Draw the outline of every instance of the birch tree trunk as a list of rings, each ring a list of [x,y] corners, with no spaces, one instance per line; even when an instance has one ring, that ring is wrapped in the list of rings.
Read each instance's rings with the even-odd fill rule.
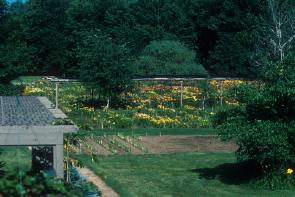
[[[268,4],[271,16],[271,34],[270,41],[273,48],[273,50],[274,54],[278,54],[279,58],[278,59],[282,62],[284,58],[286,53],[291,47],[295,40],[295,9],[291,4],[290,6],[288,1],[284,1],[287,3],[279,3],[279,0],[268,0]]]

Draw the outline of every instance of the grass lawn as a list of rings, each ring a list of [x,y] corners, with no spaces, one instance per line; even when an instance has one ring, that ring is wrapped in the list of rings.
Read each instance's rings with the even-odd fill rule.
[[[15,174],[16,171],[21,170],[26,171],[30,170],[31,166],[31,151],[26,147],[20,146],[22,147],[16,147],[12,146],[14,147],[1,147],[0,150],[2,150],[2,153],[0,157],[0,161],[6,162],[5,163],[4,171],[5,170],[7,175],[11,174]]]
[[[96,135],[100,136],[105,135],[115,135],[119,133],[130,136],[133,135],[138,135],[143,136],[147,135],[150,136],[167,135],[216,135],[216,130],[213,128],[178,128],[174,129],[170,128],[138,128],[132,129],[128,128],[130,129],[107,129],[91,131],[79,131],[79,133],[78,134],[90,136],[88,135]]]
[[[184,153],[179,154],[159,155],[147,155],[135,156],[131,155],[123,156],[99,156],[95,158],[95,162],[91,162],[91,157],[84,155],[77,156],[78,159],[100,176],[115,190],[123,197],[131,196],[138,197],[199,197],[228,197],[243,196],[260,197],[295,196],[295,190],[285,190],[271,191],[255,189],[253,185],[247,184],[247,180],[241,181],[239,175],[244,173],[234,165],[236,155],[229,153],[212,153],[208,154],[196,153]],[[243,176],[249,176],[245,172]]]
[[[40,76],[23,76],[19,77],[11,82],[11,83],[16,85],[23,84],[30,84],[35,82],[39,80],[42,80],[42,77]]]

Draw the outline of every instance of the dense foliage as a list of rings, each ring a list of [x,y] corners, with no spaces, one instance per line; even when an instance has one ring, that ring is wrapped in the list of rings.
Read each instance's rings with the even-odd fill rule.
[[[238,156],[239,160],[251,160],[255,162],[261,170],[263,178],[270,188],[285,186],[291,183],[293,184],[295,179],[288,169],[294,169],[295,153],[294,149],[295,145],[294,139],[295,131],[295,107],[295,91],[294,87],[295,77],[294,73],[295,65],[295,60],[293,56],[280,63],[273,64],[266,68],[266,73],[264,79],[264,85],[259,88],[260,91],[255,93],[252,97],[246,97],[243,104],[234,108],[222,111],[216,114],[215,123],[222,125],[220,136],[225,140],[235,139],[239,145]]]
[[[137,74],[143,76],[153,76],[157,75],[161,76],[178,75],[193,75],[206,76],[207,72],[202,65],[196,63],[196,57],[195,52],[185,47],[182,43],[176,41],[166,40],[161,41],[154,41],[149,44],[143,51],[143,52],[135,64],[137,69],[138,69]]]
[[[1,53],[5,53],[1,59],[0,66],[5,69],[5,72],[1,70],[0,77],[7,81],[14,76],[23,72],[74,76],[81,63],[77,56],[79,44],[85,39],[83,32],[89,32],[99,28],[104,34],[108,34],[116,45],[124,45],[130,52],[131,58],[141,60],[146,53],[145,48],[150,44],[152,45],[162,40],[178,40],[190,48],[198,60],[197,64],[188,66],[181,70],[177,65],[171,74],[186,74],[193,70],[198,70],[201,63],[211,75],[236,76],[242,76],[246,77],[257,76],[261,70],[261,64],[262,60],[271,58],[270,52],[262,53],[262,49],[269,47],[272,39],[270,35],[274,26],[270,16],[268,0],[260,1],[252,0],[248,1],[216,0],[200,0],[196,1],[188,0],[183,1],[177,0],[134,0],[116,0],[112,1],[102,0],[51,0],[47,1],[39,0],[18,1],[9,4],[4,0],[0,0],[0,37]],[[289,42],[285,49],[285,55],[294,50]],[[293,17],[290,7],[285,6],[289,18]],[[283,0],[287,6],[291,2],[287,0]],[[289,34],[282,29],[284,36]],[[9,50],[12,46],[16,50]]]
[[[5,165],[5,163],[1,161],[0,162],[0,178],[5,174],[5,170],[4,172],[3,168]],[[0,149],[0,151],[0,156],[2,153]]]
[[[109,98],[120,94],[126,90],[131,82],[131,74],[132,70],[129,64],[129,60],[128,51],[125,46],[114,43],[112,39],[98,30],[94,30],[89,32],[83,32],[81,36],[82,36],[82,40],[77,49],[77,57],[79,64],[79,73],[81,81],[85,83],[87,88],[89,87],[106,96]]]
[[[46,196],[50,195],[51,196],[82,196],[83,194],[81,190],[73,188],[71,185],[57,182],[43,173],[39,175],[31,176],[27,175],[23,172],[19,172],[21,174],[9,176],[4,179],[0,180],[0,196]]]

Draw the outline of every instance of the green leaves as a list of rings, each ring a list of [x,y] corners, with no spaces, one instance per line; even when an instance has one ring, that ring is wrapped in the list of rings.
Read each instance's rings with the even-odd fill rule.
[[[5,165],[5,163],[1,161],[0,162],[0,178],[2,178],[5,174],[5,170],[4,172],[3,168]],[[0,149],[0,157],[2,153],[2,152]]]
[[[158,75],[162,76],[173,75],[196,75],[207,76],[207,72],[201,64],[196,63],[196,57],[194,52],[186,47],[181,43],[177,41],[167,40],[163,40],[161,41],[153,41],[143,50],[142,54],[139,58],[135,63],[138,75]]]
[[[294,84],[295,78],[294,72],[295,64],[295,58],[290,58],[279,64],[269,66],[266,71],[264,84],[258,89],[257,87],[255,95],[250,96],[251,94],[243,98],[243,105],[236,108],[234,114],[232,109],[225,109],[224,111],[218,112],[215,118],[217,124],[221,125],[219,134],[222,139],[229,140],[234,139],[239,146],[238,152],[238,158],[242,160],[252,160],[256,162],[264,173],[262,178],[266,181],[269,186],[273,188],[286,182],[295,181],[292,179],[287,179],[283,173],[289,167],[293,168],[295,160],[295,124],[295,88]],[[281,181],[272,182],[277,179]],[[243,110],[243,114],[238,112]],[[246,91],[242,89],[240,92]]]
[[[77,49],[77,56],[79,68],[80,77],[81,81],[85,83],[89,87],[95,90],[101,94],[108,97],[117,96],[129,88],[131,80],[132,72],[131,68],[129,64],[129,53],[125,46],[121,45],[117,45],[109,36],[96,29],[97,30],[82,32],[81,34],[82,40]]]
[[[32,50],[31,49],[27,47],[25,43],[8,43],[5,45],[0,46],[0,68],[1,66],[0,73],[0,83],[7,83],[12,79],[19,75],[24,73],[28,71],[29,67],[31,64],[31,54]]]

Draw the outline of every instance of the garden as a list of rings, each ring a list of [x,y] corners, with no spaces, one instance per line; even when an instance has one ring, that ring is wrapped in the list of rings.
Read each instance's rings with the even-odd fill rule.
[[[201,82],[185,82],[182,92],[178,82],[147,82],[139,83],[131,92],[121,95],[120,106],[107,106],[108,102],[99,102],[99,96],[88,92],[83,84],[78,82],[67,82],[59,84],[59,107],[65,111],[74,122],[78,123],[81,130],[76,135],[67,135],[65,149],[70,156],[72,165],[81,165],[90,169],[117,192],[121,196],[166,196],[174,195],[183,196],[193,196],[197,193],[207,196],[243,196],[246,190],[250,196],[263,196],[292,195],[293,191],[288,182],[282,187],[276,183],[272,184],[275,176],[265,178],[259,166],[247,160],[235,159],[234,152],[243,155],[240,151],[246,138],[242,138],[238,142],[229,135],[228,129],[237,128],[225,125],[237,119],[231,117],[241,117],[245,114],[241,112],[257,92],[263,90],[265,84],[255,81],[229,80],[222,81],[223,88],[221,95],[220,88],[221,81],[208,80],[204,86]],[[56,83],[45,78],[39,77],[22,77],[12,82],[16,85],[21,85],[23,95],[46,96],[55,102]],[[287,174],[288,166],[281,170],[281,175],[292,176]],[[285,189],[273,192],[267,190],[276,187]],[[175,183],[190,184],[187,188]],[[208,189],[203,189],[202,185],[209,185]],[[218,136],[229,142],[221,141]],[[137,180],[134,184],[128,180]],[[181,94],[183,99],[180,106]],[[157,118],[163,121],[156,122]],[[254,170],[259,173],[250,172]],[[212,192],[218,188],[217,192]]]
[[[231,196],[295,196],[295,2],[288,0],[239,1],[225,0],[157,0],[46,0],[0,0],[0,134],[8,136],[17,128],[12,125],[5,125],[5,116],[14,121],[33,113],[35,105],[25,114],[18,113],[16,105],[5,112],[3,99],[15,98],[15,103],[20,104],[20,97],[46,100],[47,113],[40,108],[38,118],[44,115],[45,121],[38,121],[35,126],[21,121],[18,126],[26,132],[19,141],[35,140],[32,146],[6,146],[7,139],[1,137],[0,162],[0,197],[16,196],[25,197],[69,196],[94,197],[105,196],[116,197]],[[50,136],[46,129],[36,132],[32,129],[42,124],[52,128],[60,128],[56,134],[56,144],[44,147],[38,140],[38,135]],[[34,171],[34,156],[39,157],[46,169]],[[66,133],[65,125],[76,129],[76,133]],[[39,156],[34,150],[38,144],[40,149]]]

